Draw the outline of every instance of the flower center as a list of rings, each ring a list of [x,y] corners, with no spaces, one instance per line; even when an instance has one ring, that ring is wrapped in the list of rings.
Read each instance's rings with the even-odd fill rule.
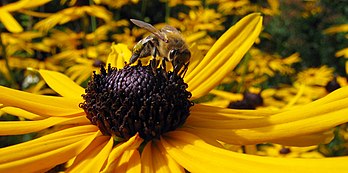
[[[181,77],[172,72],[166,72],[160,67],[155,74],[150,66],[127,66],[120,70],[109,66],[107,70],[102,67],[101,74],[94,74],[86,89],[86,93],[82,95],[85,101],[79,105],[83,108],[92,124],[96,125],[104,135],[115,135],[115,136],[128,139],[138,132],[141,137],[146,140],[150,140],[154,138],[159,138],[162,133],[174,130],[183,124],[189,115],[189,108],[194,104],[189,100],[191,93],[186,90],[188,86]]]

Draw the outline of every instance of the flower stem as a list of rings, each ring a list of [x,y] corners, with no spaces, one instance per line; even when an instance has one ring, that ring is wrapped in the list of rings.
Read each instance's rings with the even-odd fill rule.
[[[147,5],[147,0],[143,0],[141,6],[141,12],[142,18],[145,18],[146,11]]]
[[[86,37],[88,32],[88,28],[89,22],[88,17],[85,15],[82,19],[82,23],[83,27],[82,25],[83,31],[82,42],[84,50],[85,50],[84,57],[87,58],[88,56],[88,46]]]
[[[168,23],[169,21],[170,13],[170,9],[171,11],[169,4],[169,0],[167,0],[166,3],[165,17],[165,22]]]
[[[96,29],[96,17],[91,15],[90,18],[91,16],[91,29],[93,33]],[[93,0],[89,0],[90,7],[92,4],[93,6]]]

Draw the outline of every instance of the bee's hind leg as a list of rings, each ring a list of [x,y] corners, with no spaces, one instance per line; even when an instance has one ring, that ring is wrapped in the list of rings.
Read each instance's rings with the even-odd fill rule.
[[[167,79],[168,79],[167,75],[166,64],[166,58],[164,58],[166,57],[162,58],[162,60],[161,64],[163,76]]]

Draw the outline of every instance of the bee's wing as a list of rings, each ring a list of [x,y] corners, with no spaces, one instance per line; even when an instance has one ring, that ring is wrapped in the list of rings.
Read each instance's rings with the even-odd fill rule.
[[[164,26],[161,30],[162,32],[169,33],[169,32],[176,33],[180,34],[180,31],[179,31],[175,28],[169,25]]]
[[[131,22],[138,26],[147,30],[153,34],[158,38],[164,41],[164,42],[168,42],[168,41],[165,37],[160,31],[150,24],[139,20],[134,19],[130,19]]]

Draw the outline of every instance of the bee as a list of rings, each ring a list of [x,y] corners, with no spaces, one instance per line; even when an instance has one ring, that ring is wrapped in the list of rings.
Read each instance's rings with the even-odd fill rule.
[[[139,58],[143,58],[151,55],[153,58],[150,63],[150,65],[155,72],[157,68],[161,62],[161,67],[166,71],[166,61],[171,63],[173,67],[175,73],[181,75],[186,73],[188,65],[190,60],[191,54],[188,47],[181,34],[177,29],[173,27],[168,25],[164,27],[159,30],[150,24],[139,20],[134,19],[130,19],[132,23],[133,23],[139,27],[143,28],[152,33],[152,34],[146,37],[141,40],[133,47],[132,54],[129,65],[135,63]],[[159,61],[158,58],[162,58]]]

